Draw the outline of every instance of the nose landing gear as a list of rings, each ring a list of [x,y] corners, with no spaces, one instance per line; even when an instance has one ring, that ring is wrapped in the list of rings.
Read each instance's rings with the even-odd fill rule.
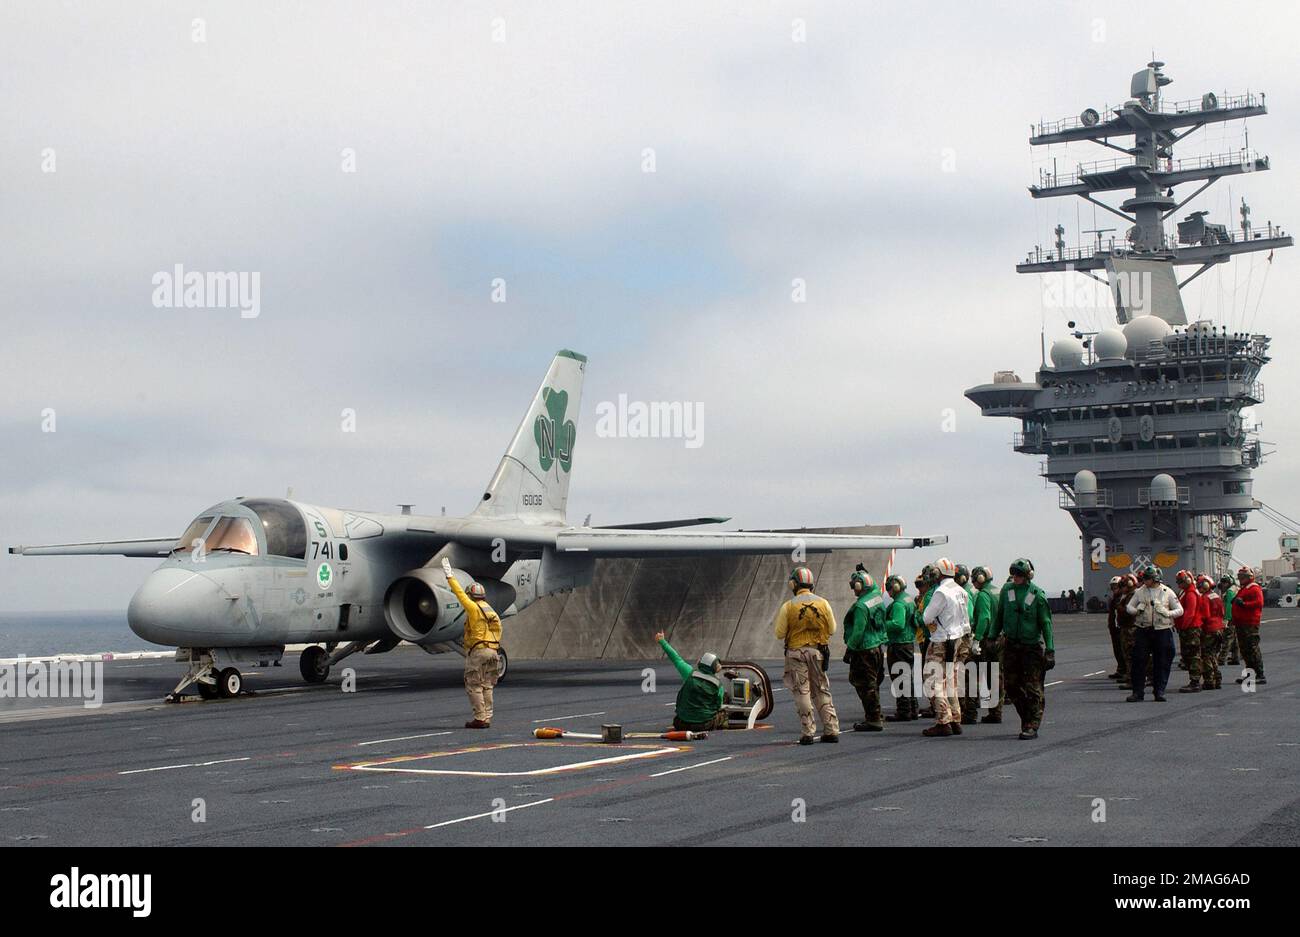
[[[243,676],[235,664],[244,663],[256,666],[267,666],[272,662],[278,663],[283,654],[283,646],[252,648],[215,648],[209,649],[179,648],[176,655],[177,661],[188,664],[187,671],[173,691],[165,697],[165,702],[180,703],[182,692],[193,684],[202,700],[231,699],[243,693]]]

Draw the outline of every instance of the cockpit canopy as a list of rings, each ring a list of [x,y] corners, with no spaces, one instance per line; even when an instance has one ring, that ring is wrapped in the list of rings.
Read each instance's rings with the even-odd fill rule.
[[[305,559],[307,532],[305,520],[296,507],[287,501],[272,499],[252,499],[224,503],[206,511],[192,522],[173,548],[172,553],[199,550],[206,553],[227,552],[252,556],[266,555]]]

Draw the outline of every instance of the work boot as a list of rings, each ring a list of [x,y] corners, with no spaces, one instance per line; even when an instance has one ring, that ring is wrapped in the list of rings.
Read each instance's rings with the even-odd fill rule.
[[[853,725],[854,732],[878,732],[883,731],[884,726],[880,723],[858,722]]]
[[[819,741],[823,743],[839,743],[839,738],[838,734],[824,734],[820,736]]]
[[[947,737],[952,735],[952,731],[948,723],[936,724],[922,731],[922,735],[928,737]]]
[[[920,711],[917,716],[929,719],[937,717],[935,712],[931,707]]]
[[[1156,702],[1165,702],[1167,701],[1165,696],[1161,694],[1155,694],[1152,699]]]
[[[978,718],[974,715],[963,715],[961,719],[961,725],[973,725],[978,723]]]
[[[1118,671],[1112,673],[1107,675],[1107,679],[1119,680],[1123,678],[1123,674]]]
[[[1126,701],[1131,702],[1136,702],[1144,700],[1144,696],[1136,693],[1132,693],[1126,697]]]
[[[983,724],[1000,724],[1002,721],[1001,716],[990,713],[982,717],[979,721]]]
[[[802,746],[811,745],[813,744],[815,740],[813,736],[801,736],[799,739],[798,744]]]
[[[1198,684],[1189,684],[1179,689],[1179,693],[1197,693],[1201,691],[1201,686]]]
[[[1131,690],[1132,688],[1131,681],[1125,680],[1118,684],[1118,688]]]
[[[909,713],[903,709],[894,714],[890,714],[885,717],[886,721],[893,722],[897,722],[910,721],[911,717]]]
[[[1037,739],[1038,735],[1038,730],[1034,727],[1028,727],[1021,730],[1018,737],[1022,740],[1030,740]]]
[[[1241,661],[1237,658],[1233,657],[1228,659],[1226,663],[1230,666],[1235,666],[1240,665]]]
[[[952,735],[961,735],[962,733],[961,723],[956,721],[955,721],[948,724]]]
[[[470,729],[486,729],[490,727],[490,722],[474,719],[465,723],[465,728]]]

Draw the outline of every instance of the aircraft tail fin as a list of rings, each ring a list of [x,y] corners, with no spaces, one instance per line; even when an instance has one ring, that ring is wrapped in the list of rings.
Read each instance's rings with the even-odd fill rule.
[[[586,357],[570,350],[560,350],[556,355],[473,515],[481,517],[520,519],[539,524],[565,524],[567,499]]]

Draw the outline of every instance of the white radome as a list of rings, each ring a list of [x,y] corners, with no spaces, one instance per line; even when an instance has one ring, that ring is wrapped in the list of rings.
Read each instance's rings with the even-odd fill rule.
[[[1150,497],[1152,501],[1167,503],[1177,501],[1177,486],[1174,478],[1168,474],[1162,473],[1152,477],[1150,489]]]
[[[1054,341],[1050,350],[1050,357],[1055,368],[1077,367],[1083,363],[1084,347],[1081,341],[1073,337],[1068,337]]]
[[[1122,328],[1127,344],[1126,354],[1132,357],[1145,357],[1150,347],[1151,342],[1160,341],[1172,333],[1172,327],[1164,320],[1154,315],[1144,315],[1133,319]]]
[[[1108,360],[1123,359],[1126,355],[1128,347],[1128,341],[1123,332],[1117,328],[1107,328],[1099,332],[1094,339],[1093,344],[1094,351],[1099,359]]]

